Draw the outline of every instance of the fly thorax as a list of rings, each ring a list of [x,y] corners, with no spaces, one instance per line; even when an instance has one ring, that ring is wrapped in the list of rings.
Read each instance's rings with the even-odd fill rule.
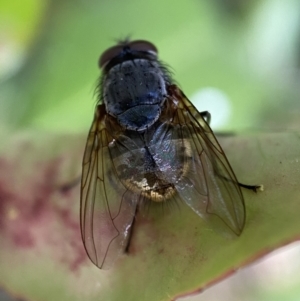
[[[166,88],[166,76],[162,71],[160,65],[156,62],[144,59],[136,59],[131,61],[126,61],[111,68],[104,79],[103,97],[107,112],[109,114],[116,118],[119,124],[125,128],[132,130],[143,131],[152,125],[160,116],[162,107],[166,98],[167,93]]]

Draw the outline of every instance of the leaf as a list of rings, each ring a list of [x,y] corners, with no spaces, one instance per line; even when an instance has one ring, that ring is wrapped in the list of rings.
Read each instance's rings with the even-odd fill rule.
[[[241,236],[236,238],[227,238],[215,232],[184,204],[179,204],[179,209],[171,207],[162,214],[147,216],[138,216],[135,227],[130,254],[121,256],[113,269],[106,271],[97,269],[88,259],[82,245],[79,228],[79,185],[75,182],[80,174],[81,159],[85,138],[78,136],[57,136],[46,133],[22,133],[7,139],[8,143],[2,148],[0,160],[0,238],[0,285],[13,294],[32,300],[145,300],[154,301],[171,300],[189,293],[198,291],[229,275],[234,271],[271,251],[300,238],[299,201],[300,156],[299,132],[286,132],[284,133],[262,133],[254,135],[242,135],[223,138],[220,141],[239,180],[244,183],[257,184],[264,184],[265,191],[256,194],[250,191],[243,191],[245,197],[247,216],[245,228]]]
[[[0,285],[12,294],[34,300],[168,300],[206,287],[240,267],[278,247],[299,238],[299,222],[296,215],[299,210],[298,163],[299,135],[295,133],[244,135],[221,139],[239,180],[251,184],[264,183],[265,192],[257,194],[244,190],[247,210],[246,228],[240,237],[233,239],[226,238],[214,232],[184,204],[153,216],[138,218],[130,255],[121,257],[114,269],[107,272],[95,268],[88,259],[82,245],[79,228],[79,190],[78,183],[85,136],[57,135],[37,131],[16,133],[11,137],[2,134],[0,162]],[[176,70],[176,78],[187,93],[201,86],[215,86],[229,94],[234,104],[236,124],[256,125],[263,117],[257,115],[257,108],[264,106],[270,120],[277,120],[264,100],[268,98],[272,107],[278,100],[278,89],[285,105],[287,98],[297,100],[291,87],[283,89],[281,85],[267,84],[253,71],[253,61],[246,56],[240,61],[240,48],[247,32],[241,18],[234,26],[221,20],[210,3],[187,1],[174,6],[172,1],[139,2],[135,0],[120,2],[68,0],[61,2],[49,0],[49,9],[41,18],[44,22],[38,27],[39,36],[26,63],[19,74],[1,87],[1,122],[6,125],[17,123],[21,126],[75,132],[89,126],[93,108],[92,93],[98,73],[96,62],[101,52],[117,38],[133,33],[133,38],[145,38],[157,43],[162,59]],[[283,116],[281,107],[275,105],[274,109]],[[135,10],[148,13],[135,15]]]

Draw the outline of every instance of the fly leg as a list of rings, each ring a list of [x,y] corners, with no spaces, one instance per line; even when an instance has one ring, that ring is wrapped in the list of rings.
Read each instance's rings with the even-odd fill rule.
[[[241,187],[246,189],[251,190],[257,193],[259,191],[263,191],[264,189],[263,185],[250,185],[241,183],[237,181],[238,182],[236,182],[231,179],[225,177],[217,173],[216,174],[218,177],[223,179],[229,182],[236,183]]]
[[[59,189],[62,193],[66,193],[67,192],[78,185],[79,184],[81,180],[81,176],[78,177],[67,183],[60,186]]]
[[[254,191],[254,192],[263,191],[264,187],[263,189],[263,185],[249,185],[238,182],[237,183],[238,185],[243,188]]]
[[[138,206],[137,204],[136,208],[132,224],[131,223],[131,227],[129,235],[127,242],[126,248],[125,248],[124,252],[127,254],[129,254],[129,250],[133,234],[135,222],[137,213],[138,213]]]
[[[204,112],[200,112],[200,114],[205,120],[208,124],[209,126],[210,124],[211,118],[211,114],[207,111],[202,111]]]

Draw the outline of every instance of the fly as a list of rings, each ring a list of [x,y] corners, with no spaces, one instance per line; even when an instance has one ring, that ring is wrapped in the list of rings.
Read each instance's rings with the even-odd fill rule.
[[[199,216],[205,218],[216,216],[237,235],[241,235],[245,222],[245,205],[240,186],[256,191],[260,186],[243,185],[239,183],[221,147],[209,126],[210,115],[207,111],[200,113],[174,83],[168,69],[159,61],[157,48],[150,42],[142,40],[122,42],[104,52],[100,57],[99,66],[103,72],[99,85],[99,97],[95,112],[94,119],[88,135],[83,161],[83,167],[81,185],[81,202],[80,217],[82,238],[88,255],[96,266],[106,269],[112,266],[119,254],[128,250],[135,216],[138,209],[148,202],[165,203],[179,198],[185,203]]]

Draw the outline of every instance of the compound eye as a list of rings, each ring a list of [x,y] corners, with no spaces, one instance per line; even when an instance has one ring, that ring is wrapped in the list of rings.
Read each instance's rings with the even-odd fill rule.
[[[133,50],[136,51],[149,52],[155,55],[156,56],[158,52],[158,51],[155,45],[150,42],[143,40],[138,40],[130,42],[128,46]]]
[[[123,50],[123,46],[121,45],[116,45],[106,50],[100,57],[98,63],[99,67],[101,68],[105,65],[111,60],[115,57],[119,55]]]
[[[114,58],[118,56],[123,52],[146,52],[151,54],[155,56],[157,56],[158,51],[154,44],[144,40],[135,40],[137,41],[127,42],[123,42],[118,45],[109,48],[100,56],[98,64],[100,68],[102,68]]]

